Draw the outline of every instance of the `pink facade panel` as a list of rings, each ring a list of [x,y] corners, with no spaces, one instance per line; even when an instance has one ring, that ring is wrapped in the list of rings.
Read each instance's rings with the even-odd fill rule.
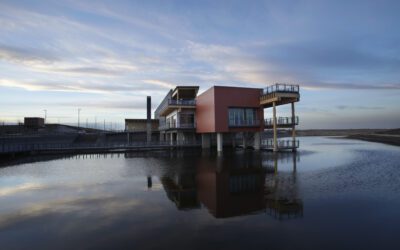
[[[197,115],[197,133],[234,132],[240,132],[245,131],[254,132],[263,130],[263,111],[259,100],[262,89],[214,86],[213,87],[197,97],[197,102],[201,107],[197,106],[196,117]],[[229,127],[229,116],[228,112],[229,108],[256,108],[259,122],[259,126],[247,127]]]
[[[214,88],[210,88],[196,98],[196,132],[199,133],[210,133],[215,131],[215,107]]]

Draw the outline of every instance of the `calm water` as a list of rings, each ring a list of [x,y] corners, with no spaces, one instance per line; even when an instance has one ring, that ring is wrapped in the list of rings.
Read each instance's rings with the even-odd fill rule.
[[[400,147],[352,140],[314,137],[301,139],[301,150],[296,154],[280,154],[276,157],[271,153],[231,151],[219,156],[213,152],[189,151],[128,154],[89,155],[16,164],[0,167],[0,249],[85,249],[112,248],[149,249],[318,249],[400,249]]]

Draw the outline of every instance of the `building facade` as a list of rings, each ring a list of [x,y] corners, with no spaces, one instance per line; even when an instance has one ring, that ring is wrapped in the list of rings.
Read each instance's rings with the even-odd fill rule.
[[[160,141],[165,142],[169,142],[172,144],[181,144],[194,143],[196,140],[196,98],[199,87],[197,86],[178,86],[174,89],[169,91],[161,103],[156,109],[154,114],[155,118],[159,120]]]
[[[159,120],[160,141],[168,142],[173,145],[192,143],[201,139],[202,148],[210,148],[215,142],[218,151],[222,151],[223,146],[228,144],[235,147],[238,142],[245,148],[250,146],[257,150],[263,147],[276,151],[286,149],[296,150],[298,143],[295,139],[295,127],[298,123],[298,117],[295,116],[294,103],[300,101],[299,85],[276,84],[264,89],[221,86],[214,86],[197,96],[199,86],[179,86],[169,91],[155,112],[155,118]],[[276,117],[276,105],[291,104],[292,112],[291,117]],[[277,133],[278,128],[292,130],[292,140],[278,140]],[[262,132],[268,129],[273,129],[273,140],[262,140]],[[273,108],[273,118],[264,119],[264,112],[265,108]]]

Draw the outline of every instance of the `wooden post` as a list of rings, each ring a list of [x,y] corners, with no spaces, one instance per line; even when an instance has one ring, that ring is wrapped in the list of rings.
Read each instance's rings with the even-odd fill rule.
[[[292,143],[293,151],[297,150],[296,149],[295,145],[296,139],[296,134],[295,125],[296,127],[295,119],[296,121],[295,113],[295,109],[294,102],[291,103],[292,119]]]
[[[273,151],[276,152],[278,151],[277,138],[277,126],[276,109],[276,104],[277,103],[273,102],[273,136],[274,136],[273,140],[274,142]]]

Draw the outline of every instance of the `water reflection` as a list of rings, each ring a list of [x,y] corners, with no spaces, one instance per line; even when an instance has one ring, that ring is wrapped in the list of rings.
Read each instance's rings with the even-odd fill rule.
[[[0,240],[2,249],[96,249],[100,248],[121,249],[203,249],[208,248],[231,249],[259,248],[288,249],[398,249],[399,241],[394,235],[400,231],[400,183],[399,148],[366,143],[354,145],[344,144],[340,139],[305,138],[301,151],[296,154],[280,154],[237,151],[227,152],[220,156],[212,152],[195,151],[174,151],[142,152],[126,154],[80,155],[66,159],[34,158],[33,164],[24,160],[23,164],[0,168]],[[337,142],[337,146],[325,143],[314,147],[312,143]],[[307,214],[302,218],[305,205]],[[347,154],[345,161],[340,157]]]
[[[303,204],[297,192],[296,173],[296,165],[300,155],[294,153],[282,154],[265,154],[250,152],[232,152],[224,155],[215,155],[207,153],[200,155],[193,155],[190,162],[184,160],[176,163],[175,169],[170,169],[162,174],[159,178],[169,200],[173,202],[178,210],[200,209],[204,205],[215,218],[226,218],[251,214],[266,213],[278,219],[303,217]],[[292,161],[292,170],[279,171],[279,163]],[[152,188],[152,177],[147,177],[147,187]],[[177,157],[173,154],[172,159]],[[127,158],[133,155],[126,155]]]

